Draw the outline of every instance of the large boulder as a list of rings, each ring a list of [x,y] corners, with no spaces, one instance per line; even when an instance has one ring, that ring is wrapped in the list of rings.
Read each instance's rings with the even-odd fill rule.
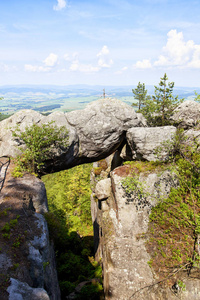
[[[19,147],[21,144],[17,139],[13,137],[12,133],[16,128],[17,125],[23,131],[25,127],[35,123],[39,124],[53,121],[58,126],[65,126],[69,133],[69,144],[68,148],[64,149],[52,160],[46,163],[46,172],[53,172],[72,167],[78,164],[95,161],[107,157],[117,149],[125,139],[126,132],[130,127],[146,126],[146,121],[140,114],[136,114],[133,108],[126,104],[116,99],[101,99],[88,104],[86,109],[69,112],[70,113],[55,112],[50,115],[45,117],[37,112],[29,110],[24,110],[17,113],[0,123],[0,156],[4,155],[15,156],[20,153]]]
[[[175,109],[172,117],[171,117],[173,121],[174,121],[181,127],[185,129],[190,128],[196,126],[200,119],[200,103],[190,100],[187,100],[182,103]]]
[[[132,128],[127,131],[127,140],[132,152],[132,159],[135,160],[144,160],[153,161],[157,160],[156,149],[160,146],[161,146],[163,142],[170,141],[176,132],[176,128],[172,126],[163,126],[165,127],[161,127],[139,128]],[[163,147],[163,151],[164,152],[160,153],[163,159],[167,156],[167,151],[166,153]]]
[[[24,132],[25,128],[33,124],[34,123],[40,123],[43,118],[43,116],[39,113],[35,111],[27,109],[28,110],[22,110],[16,113],[7,119],[4,120],[0,122],[0,156],[6,155],[9,156],[13,157],[21,153],[20,149],[19,148],[20,144],[13,136],[13,132],[18,128]]]

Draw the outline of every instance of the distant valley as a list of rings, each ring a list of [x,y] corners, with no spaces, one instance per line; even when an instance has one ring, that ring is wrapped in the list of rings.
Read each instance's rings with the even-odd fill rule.
[[[134,100],[132,90],[135,86],[97,86],[82,85],[60,86],[45,86],[24,85],[20,86],[0,86],[0,97],[5,98],[0,101],[0,112],[4,114],[12,114],[18,110],[27,109],[32,109],[42,113],[50,113],[54,111],[61,111],[65,112],[84,108],[87,103],[103,98],[104,88],[106,97],[117,98],[126,103],[131,105]],[[174,96],[178,95],[179,98],[194,99],[194,91],[200,92],[200,88],[182,87],[174,88]],[[154,86],[146,86],[149,95],[154,94]]]

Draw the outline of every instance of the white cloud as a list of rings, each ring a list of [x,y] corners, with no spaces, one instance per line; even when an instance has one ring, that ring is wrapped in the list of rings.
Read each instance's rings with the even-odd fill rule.
[[[133,66],[136,68],[141,69],[145,69],[153,67],[152,66],[150,60],[146,59],[141,60],[143,61],[137,61],[135,65]]]
[[[67,2],[64,0],[57,0],[57,4],[56,5],[55,4],[53,8],[56,12],[57,11],[64,9],[67,5]]]
[[[47,72],[51,69],[50,68],[42,66],[38,66],[29,64],[27,64],[23,67],[25,67],[25,71],[34,72]]]
[[[84,73],[92,73],[100,71],[103,68],[110,68],[113,63],[113,61],[110,57],[109,59],[109,50],[107,46],[103,46],[100,52],[96,55],[98,58],[97,65],[95,66],[91,64],[87,64],[81,63],[80,64],[78,54],[79,53],[75,52],[71,55],[68,54],[68,53],[64,55],[64,59],[68,61],[72,61],[72,62],[69,69],[71,70],[69,71],[78,71]]]
[[[172,30],[167,33],[168,38],[166,46],[163,47],[163,54],[159,56],[158,60],[153,64],[156,66],[187,66],[191,59],[194,51],[194,43],[191,39],[186,42],[184,41],[183,34],[182,32],[177,32],[176,30]]]
[[[123,73],[127,70],[128,70],[128,67],[126,66],[122,68],[121,69],[121,70],[115,72],[115,74],[119,75]]]
[[[194,50],[193,52],[191,61],[188,63],[188,67],[195,68],[200,68],[200,45],[194,45]]]
[[[79,68],[79,62],[80,61],[76,60],[74,61],[73,61],[70,67],[70,70],[73,71],[77,71]]]
[[[4,72],[8,72],[12,71],[13,72],[17,71],[17,67],[16,66],[12,66],[2,63],[0,65],[0,71]]]
[[[101,50],[97,55],[98,58],[99,56],[98,62],[98,66],[101,68],[110,68],[113,63],[113,60],[108,57],[109,53],[110,53],[108,47],[105,45],[104,45]]]
[[[57,62],[58,58],[58,56],[56,54],[52,53],[50,54],[49,55],[44,61],[43,61],[46,66],[51,67],[55,66]]]
[[[104,45],[101,50],[97,55],[97,57],[105,55],[108,55],[110,51],[109,50],[107,46],[105,45]]]
[[[43,61],[43,65],[39,65],[25,64],[24,68],[25,68],[26,71],[33,72],[47,72],[51,71],[53,67],[57,64],[58,60],[58,56],[56,54],[52,53],[50,53],[47,58]]]
[[[83,73],[92,73],[97,72],[99,71],[99,67],[95,67],[90,64],[80,64],[78,60],[74,60],[71,65],[70,67],[70,71],[79,71]]]
[[[66,61],[78,60],[78,52],[75,52],[70,55],[69,53],[64,54],[64,56],[63,56]]]
[[[194,41],[192,40],[185,41],[182,32],[176,32],[178,31],[173,29],[168,32],[167,37],[167,43],[163,48],[161,53],[155,61],[151,64],[150,60],[146,59],[140,60],[142,61],[137,61],[133,67],[143,69],[155,67],[168,67],[173,68],[171,67],[188,68],[200,68],[200,45],[195,45]]]

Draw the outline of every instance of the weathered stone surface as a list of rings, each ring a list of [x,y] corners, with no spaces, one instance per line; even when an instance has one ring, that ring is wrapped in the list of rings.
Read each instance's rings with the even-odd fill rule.
[[[11,284],[8,288],[7,291],[9,294],[9,300],[50,300],[50,299],[46,291],[42,288],[32,288],[26,283],[21,282],[15,279],[11,278]]]
[[[146,193],[151,194],[151,196],[138,199],[137,195],[127,196],[121,184],[122,179],[127,176],[128,167],[124,166],[115,169],[111,174],[112,188],[112,195],[102,203],[107,203],[107,209],[105,209],[92,200],[92,207],[96,206],[96,216],[94,215],[95,211],[93,207],[93,222],[96,222],[99,233],[99,241],[97,253],[97,258],[101,260],[103,264],[104,276],[104,288],[107,300],[111,298],[118,300],[130,299],[134,292],[146,285],[149,285],[155,282],[151,269],[147,263],[150,259],[149,255],[146,250],[145,245],[146,239],[139,237],[145,235],[148,229],[149,213],[158,196],[167,196],[174,182],[168,171],[163,172],[163,174],[159,174],[153,173],[143,177],[141,173],[140,182],[145,182],[144,188]]]
[[[96,197],[100,200],[101,200],[105,199],[109,197],[111,192],[111,179],[109,178],[102,180],[97,183],[95,190]]]
[[[172,126],[164,126],[166,127],[162,127],[140,128],[132,128],[128,130],[126,136],[127,136],[127,140],[132,152],[132,159],[135,160],[142,160],[155,161],[157,158],[155,152],[156,148],[162,144],[164,142],[171,139],[175,133],[176,132],[176,128]],[[168,154],[163,150],[162,156],[164,160],[164,156]]]
[[[91,197],[92,205],[92,216],[96,231],[96,244],[96,259],[99,259],[103,265],[103,281],[106,300],[110,299],[121,300],[129,299],[148,300],[176,300],[177,297],[183,300],[192,299],[199,299],[200,295],[199,289],[200,287],[200,281],[193,278],[185,278],[184,283],[186,286],[186,291],[177,290],[175,294],[172,288],[162,287],[157,283],[157,278],[148,264],[150,258],[145,245],[148,238],[147,232],[149,221],[149,215],[152,206],[156,204],[158,200],[167,197],[172,187],[176,187],[178,183],[176,176],[171,174],[168,170],[162,171],[152,171],[152,173],[140,173],[138,180],[143,186],[144,197],[139,196],[135,193],[127,195],[124,190],[121,184],[122,180],[127,176],[129,170],[128,166],[122,166],[111,172],[112,190],[111,196],[104,201],[99,201],[102,203],[107,203],[107,210],[96,201],[94,197]]]
[[[43,118],[43,116],[37,112],[32,110],[23,110],[16,113],[12,116],[11,117],[0,122],[0,156],[6,155],[11,156],[15,156],[19,154],[20,154],[19,145],[20,145],[12,135],[12,132],[15,131],[18,125],[19,129],[23,131],[26,127],[31,125],[34,123],[39,123]]]
[[[186,100],[177,107],[174,111],[174,113],[171,119],[179,124],[179,126],[186,129],[189,128],[196,126],[198,122],[200,119],[200,103],[190,100]]]
[[[12,132],[15,128],[17,124],[21,130],[24,130],[26,126],[36,123],[46,123],[53,120],[57,126],[65,126],[69,133],[69,147],[60,151],[56,158],[52,161],[48,161],[45,166],[47,172],[53,172],[68,168],[82,163],[95,161],[108,156],[116,150],[125,139],[125,133],[130,127],[146,126],[146,121],[140,114],[136,114],[133,108],[126,104],[116,99],[101,99],[89,104],[85,109],[68,113],[55,112],[50,115],[45,117],[38,113],[30,110],[24,110],[14,115],[0,123],[0,156],[3,155],[14,156],[20,153],[19,148],[20,144],[18,140],[12,136]]]
[[[55,259],[53,247],[49,240],[49,235],[46,221],[42,214],[48,211],[47,206],[46,191],[43,182],[37,178],[31,175],[26,175],[22,178],[12,178],[11,174],[12,165],[8,170],[4,187],[1,192],[0,197],[0,206],[1,212],[8,210],[8,213],[1,217],[1,227],[7,222],[8,224],[11,219],[17,219],[17,226],[13,228],[9,238],[5,244],[5,239],[0,235],[0,246],[1,250],[0,259],[0,273],[16,279],[9,288],[10,298],[14,300],[19,299],[30,299],[34,300],[41,299],[60,300],[60,292],[58,283]],[[19,244],[17,248],[13,247],[13,243],[16,243],[16,237],[19,237]],[[8,299],[1,294],[2,290],[0,290],[0,299],[4,300]]]

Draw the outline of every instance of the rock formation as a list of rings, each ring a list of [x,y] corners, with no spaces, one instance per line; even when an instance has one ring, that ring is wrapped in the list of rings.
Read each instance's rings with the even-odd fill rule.
[[[170,118],[174,121],[181,127],[187,129],[191,128],[195,126],[196,126],[199,121],[200,117],[200,103],[190,100],[187,100],[182,103],[175,109],[172,117]]]
[[[84,109],[80,111],[74,111],[67,113],[56,112],[46,117],[34,111],[28,110],[21,111],[0,123],[0,156],[5,155],[14,156],[20,153],[19,149],[20,143],[17,139],[12,136],[12,132],[18,125],[21,130],[34,123],[46,123],[54,120],[57,126],[65,126],[69,133],[69,147],[53,160],[46,163],[46,172],[53,172],[65,169],[80,164],[99,160],[108,156],[116,150],[125,140],[126,132],[129,128],[136,127],[146,126],[146,121],[140,114],[136,114],[133,108],[118,100],[114,99],[102,99],[91,103]]]
[[[0,195],[0,225],[1,229],[0,242],[1,247],[0,260],[0,273],[4,277],[0,276],[0,286],[7,287],[8,294],[1,288],[0,291],[0,299],[4,300],[8,299],[8,295],[10,300],[22,299],[27,300],[60,300],[60,293],[57,276],[53,245],[50,243],[48,230],[46,221],[43,215],[48,211],[47,204],[46,191],[43,182],[32,175],[26,175],[22,178],[14,178],[10,175],[13,167],[11,163],[8,170],[5,183]]]
[[[127,132],[126,137],[127,135],[127,141],[131,149],[132,155],[132,159],[130,160],[142,160],[153,161],[157,159],[157,157],[155,151],[162,143],[172,139],[172,138],[176,132],[176,128],[172,126],[166,126],[165,127],[161,127],[139,128],[130,128]],[[167,154],[163,150],[161,154],[160,154],[163,158],[164,159]]]
[[[162,198],[167,197],[172,187],[176,187],[178,183],[176,177],[167,170],[160,171],[156,170],[145,173],[140,173],[138,181],[143,184],[144,192],[145,197],[137,194],[126,194],[122,185],[123,179],[129,175],[130,170],[130,166],[126,165],[117,168],[111,172],[109,179],[103,179],[97,183],[91,198],[91,207],[95,236],[96,258],[101,262],[103,269],[103,282],[105,294],[105,299],[109,299],[122,300],[126,299],[151,300],[176,300],[177,297],[183,300],[191,299],[194,300],[200,298],[200,280],[195,280],[191,277],[184,278],[185,290],[183,293],[177,285],[177,290],[174,291],[174,287],[163,288],[159,285],[156,276],[148,263],[151,258],[147,251],[146,244],[148,237],[148,231],[149,215],[152,207]],[[93,175],[93,183],[95,182],[94,173]]]
[[[19,146],[23,146],[19,140],[13,137],[12,133],[18,125],[21,130],[34,123],[40,124],[54,121],[56,125],[66,127],[69,133],[69,147],[65,149],[51,161],[46,161],[44,171],[49,173],[62,170],[84,163],[97,161],[106,158],[106,168],[101,166],[100,171],[103,180],[97,183],[93,192],[91,203],[91,207],[95,236],[95,246],[97,257],[102,261],[104,273],[104,286],[106,299],[124,300],[129,299],[173,299],[178,298],[170,289],[162,290],[156,284],[155,277],[148,263],[150,257],[145,246],[147,229],[151,207],[155,205],[158,198],[167,196],[172,186],[177,185],[176,178],[167,170],[160,173],[155,170],[148,174],[140,174],[139,181],[144,183],[145,189],[151,196],[139,197],[135,195],[127,195],[122,187],[122,181],[130,172],[128,165],[119,167],[123,160],[144,160],[151,161],[156,159],[155,148],[173,137],[177,129],[172,126],[153,128],[147,128],[145,119],[140,114],[136,114],[133,108],[117,100],[111,99],[102,99],[89,104],[85,109],[68,113],[56,112],[46,117],[36,112],[29,110],[21,111],[0,123],[0,155],[17,156],[20,152]],[[60,296],[54,260],[53,247],[49,240],[46,222],[42,214],[48,211],[45,189],[40,180],[29,175],[22,178],[14,179],[9,175],[0,196],[1,212],[6,212],[1,215],[2,228],[8,221],[7,217],[11,218],[17,226],[18,238],[15,233],[15,226],[9,231],[0,236],[2,247],[0,255],[0,273],[10,277],[2,284],[7,284],[7,291],[11,300],[20,299],[31,300],[42,299],[59,300]],[[174,113],[174,120],[186,129],[198,124],[199,116],[199,108],[194,104],[189,109],[190,102],[185,101]],[[200,281],[189,279],[185,281],[186,287],[186,293],[180,295],[183,300],[200,298]],[[191,129],[187,132],[190,138],[194,136],[199,139],[199,131]],[[13,245],[17,245],[15,256],[8,249]],[[2,293],[1,300],[8,299],[8,296]],[[4,240],[10,234],[7,245]],[[112,156],[112,161],[107,157],[115,152]],[[150,293],[146,286],[152,286]],[[100,164],[96,163],[96,173]],[[92,179],[95,183],[95,175]],[[163,152],[162,157],[167,153]]]

